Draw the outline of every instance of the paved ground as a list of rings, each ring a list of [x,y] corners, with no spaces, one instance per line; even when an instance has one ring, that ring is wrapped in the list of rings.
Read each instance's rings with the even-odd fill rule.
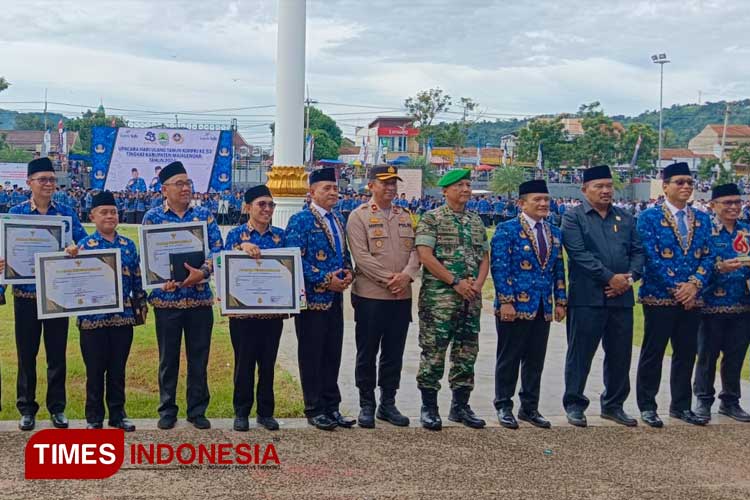
[[[374,430],[350,429],[328,433],[307,429],[285,429],[273,434],[257,429],[245,434],[219,429],[199,432],[182,426],[170,432],[142,430],[127,436],[126,443],[168,443],[176,447],[181,443],[270,443],[272,439],[282,465],[272,470],[253,470],[246,467],[216,470],[205,466],[190,470],[181,467],[132,465],[127,456],[124,467],[111,478],[99,481],[23,481],[23,448],[29,433],[0,432],[0,495],[4,500],[38,498],[92,499],[223,498],[303,499],[324,498],[479,498],[584,499],[750,499],[750,468],[746,455],[750,442],[750,427],[737,424],[715,425],[703,428],[677,424],[659,430],[605,426],[582,429],[560,426],[547,431],[524,427],[516,432],[494,427],[479,432],[455,426],[436,433],[417,428],[398,429],[383,425]]]
[[[478,359],[476,365],[475,387],[470,402],[474,410],[480,415],[495,419],[492,402],[494,395],[494,372],[497,337],[490,303],[485,300],[485,309],[482,315]],[[564,363],[567,346],[564,323],[552,323],[541,389],[540,412],[547,416],[563,416],[562,399],[564,388]],[[397,397],[397,404],[403,413],[412,417],[418,416],[421,402],[416,380],[420,351],[417,340],[418,332],[417,307],[415,299],[413,315],[415,321],[411,324],[405,352],[401,388]],[[354,382],[355,350],[353,312],[346,293],[345,316],[345,331],[342,361],[339,383],[342,393],[342,409],[355,416],[359,410],[358,392]],[[286,320],[280,348],[279,359],[283,367],[299,379],[297,364],[297,344],[293,321]],[[593,364],[586,393],[592,403],[586,415],[599,415],[599,396],[603,390],[602,373],[603,352],[600,347]],[[663,417],[668,413],[669,397],[669,359],[667,356],[662,371],[662,384],[657,399]],[[634,346],[631,370],[631,394],[624,408],[633,415],[638,414],[635,398],[635,376],[639,350]],[[447,381],[448,365],[447,363],[439,403],[443,417],[447,416],[450,402],[450,393]],[[743,380],[742,389],[745,395],[750,394],[750,383]]]

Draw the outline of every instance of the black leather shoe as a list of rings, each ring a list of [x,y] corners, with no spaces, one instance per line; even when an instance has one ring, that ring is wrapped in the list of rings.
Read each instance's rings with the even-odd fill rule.
[[[546,429],[551,428],[551,423],[546,419],[536,410],[531,410],[527,411],[523,409],[519,409],[518,415],[518,419],[530,423],[538,428],[542,428]]]
[[[357,421],[353,418],[343,415],[338,411],[333,411],[328,417],[335,422],[338,426],[346,428],[350,428],[354,426]]]
[[[211,424],[209,420],[203,415],[192,417],[188,417],[187,420],[190,423],[197,429],[204,430],[211,428]]]
[[[403,415],[394,404],[382,404],[381,402],[377,409],[376,417],[381,420],[387,421],[393,425],[406,427],[410,424],[409,418]]]
[[[166,430],[174,428],[177,420],[176,417],[170,416],[163,416],[158,420],[157,425],[158,429]]]
[[[102,429],[103,427],[103,423],[101,422],[88,422],[86,428],[86,429],[91,430],[95,430]]]
[[[367,428],[370,429],[375,427],[375,411],[374,407],[370,406],[366,406],[361,408],[358,417],[358,425],[363,428]]]
[[[421,424],[425,429],[432,430],[442,430],[442,421],[440,416],[439,411],[437,406],[422,406],[420,413],[420,420]]]
[[[233,423],[233,430],[240,432],[245,432],[249,431],[249,421],[248,417],[244,417],[236,416]]]
[[[315,427],[320,430],[332,431],[337,427],[337,423],[325,414],[321,414],[314,417],[308,417],[307,421],[311,425]]]
[[[271,417],[257,417],[256,422],[261,426],[270,431],[275,431],[279,429],[279,425],[275,418]]]
[[[600,415],[602,419],[610,420],[622,425],[630,427],[633,427],[637,426],[637,420],[629,415],[621,408],[606,410],[602,410]]]
[[[653,428],[662,428],[664,424],[660,418],[655,410],[641,411],[641,420],[649,426]]]
[[[136,426],[130,420],[126,418],[121,419],[116,421],[109,421],[107,426],[121,429],[127,432],[132,432],[136,430]]]
[[[718,413],[722,415],[729,417],[737,421],[742,422],[750,422],[750,414],[743,410],[739,404],[729,405],[725,405],[721,404],[719,408]]]
[[[497,415],[499,423],[502,427],[509,429],[518,429],[519,426],[517,421],[513,414],[511,409],[507,408],[502,408],[497,411]]]
[[[587,427],[587,420],[585,415],[582,410],[575,409],[570,411],[566,412],[566,415],[568,423],[574,426],[583,428]]]
[[[671,418],[675,418],[683,421],[690,424],[694,425],[703,426],[707,424],[708,420],[705,418],[697,416],[692,410],[674,411],[670,410],[669,414]]]
[[[22,415],[18,425],[19,429],[23,431],[29,431],[35,428],[35,415]]]
[[[68,420],[64,413],[60,412],[59,413],[55,413],[51,415],[51,421],[54,427],[61,429],[68,428],[69,425]]]
[[[710,421],[711,417],[711,405],[707,403],[698,402],[694,411],[695,415]]]

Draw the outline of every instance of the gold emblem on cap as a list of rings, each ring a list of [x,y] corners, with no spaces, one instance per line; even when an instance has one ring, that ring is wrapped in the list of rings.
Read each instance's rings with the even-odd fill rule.
[[[378,248],[382,248],[384,244],[385,243],[381,240],[377,240],[375,243],[375,246]]]
[[[392,173],[391,174],[395,173],[395,168],[393,166],[389,166],[391,167],[388,167],[388,173]]]

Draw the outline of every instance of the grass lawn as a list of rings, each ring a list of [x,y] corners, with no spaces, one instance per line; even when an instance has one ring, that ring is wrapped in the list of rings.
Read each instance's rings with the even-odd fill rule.
[[[643,310],[641,304],[636,304],[634,310],[634,317],[633,344],[641,347],[644,333],[644,323]],[[494,284],[490,275],[485,283],[483,290],[483,299],[493,301],[494,299]],[[742,378],[747,380],[750,376],[750,362],[746,359],[743,367]],[[494,228],[487,229],[488,237],[491,240],[494,233]],[[672,350],[671,345],[668,344],[666,354],[671,356]],[[564,253],[565,264],[566,268],[566,278],[567,276],[567,255]],[[637,297],[639,283],[636,283],[634,291]],[[637,360],[632,361],[637,363]]]
[[[153,309],[150,309],[147,324],[134,328],[134,339],[128,363],[126,389],[127,399],[126,410],[131,418],[157,418],[158,396],[157,374],[158,368],[158,351],[155,333]],[[207,413],[208,417],[233,417],[232,399],[233,351],[229,334],[227,318],[220,316],[218,308],[215,308],[212,342],[208,370],[208,380],[211,393],[211,401]],[[16,353],[13,324],[12,293],[9,289],[6,293],[8,304],[0,308],[0,371],[2,378],[2,409],[0,419],[18,419],[18,413],[15,407]],[[84,418],[85,386],[85,370],[79,346],[79,333],[74,320],[70,320],[67,354],[67,404],[66,413],[69,418]],[[299,417],[303,415],[303,405],[300,384],[290,374],[277,365],[275,381],[276,409],[275,414],[279,417]],[[46,391],[46,362],[42,343],[37,365],[38,384],[37,399],[41,406],[39,418],[46,418],[47,414],[44,402]],[[183,348],[177,397],[181,417],[185,417],[185,386],[186,364]],[[122,228],[121,233],[137,242],[138,238],[136,228]],[[92,226],[86,225],[87,232],[93,231]]]

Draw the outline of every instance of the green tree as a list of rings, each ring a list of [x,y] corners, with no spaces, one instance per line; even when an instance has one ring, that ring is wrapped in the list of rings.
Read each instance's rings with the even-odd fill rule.
[[[620,137],[619,131],[615,129],[612,119],[604,115],[597,101],[587,105],[582,105],[578,111],[584,116],[581,122],[584,134],[575,140],[573,151],[573,158],[576,163],[589,166],[600,164],[616,164],[618,159],[618,145]]]
[[[718,158],[712,158],[702,159],[698,169],[697,173],[699,180],[706,181],[710,180],[714,175],[715,171],[721,164]]]
[[[43,118],[36,114],[30,113],[25,113],[16,115],[15,124],[15,130],[45,130]]]
[[[525,180],[525,172],[523,167],[515,166],[506,166],[504,167],[496,168],[492,176],[490,187],[493,192],[497,194],[503,194],[509,197],[518,190],[518,186]]]
[[[718,170],[718,174],[715,180],[712,185],[712,187],[723,184],[731,183],[735,182],[735,177],[736,177],[732,168],[726,168],[722,165],[720,165]]]
[[[567,159],[569,147],[566,143],[566,139],[563,133],[563,126],[560,117],[553,119],[535,119],[519,132],[516,151],[516,159],[525,162],[536,162],[539,144],[542,142],[546,168],[556,168]]]
[[[70,131],[76,131],[79,135],[79,139],[73,152],[80,153],[88,153],[91,147],[92,127],[97,126],[111,126],[113,121],[116,127],[123,127],[128,125],[122,117],[111,116],[107,116],[104,109],[101,105],[96,112],[88,110],[79,117],[69,120],[66,124],[66,128]]]
[[[429,188],[436,187],[439,179],[437,174],[433,166],[429,164],[424,156],[420,156],[415,158],[410,158],[409,163],[403,168],[410,169],[422,169],[422,186]]]
[[[317,129],[309,131],[315,138],[313,160],[316,161],[323,159],[337,159],[339,152],[339,146],[337,142],[331,138],[326,130]]]
[[[342,141],[342,132],[333,119],[315,107],[309,107],[309,130],[322,130],[326,132],[329,138],[336,142],[337,146],[340,146]]]
[[[451,97],[443,92],[441,88],[432,88],[432,89],[420,91],[415,96],[405,99],[404,104],[408,114],[414,121],[414,126],[420,129],[418,140],[424,145],[428,139],[435,131],[432,125],[433,121],[438,114],[448,109],[451,104]]]
[[[735,149],[730,152],[729,158],[733,166],[735,167],[738,165],[750,165],[750,144],[744,143],[739,146]]]
[[[7,89],[10,85],[10,84],[4,77],[0,77],[0,92],[1,92]]]
[[[13,148],[6,143],[6,134],[0,134],[0,162],[17,163],[28,163],[33,159],[33,155],[23,150]]]

